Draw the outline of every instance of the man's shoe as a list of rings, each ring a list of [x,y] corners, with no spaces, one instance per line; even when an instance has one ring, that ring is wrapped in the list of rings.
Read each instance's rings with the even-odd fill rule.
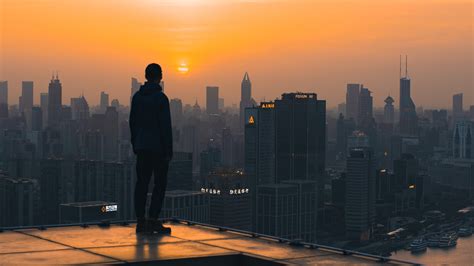
[[[163,226],[162,222],[157,220],[150,220],[151,231],[160,234],[171,234],[171,228]]]
[[[148,224],[146,219],[137,219],[136,232],[138,234],[149,233],[149,229]]]

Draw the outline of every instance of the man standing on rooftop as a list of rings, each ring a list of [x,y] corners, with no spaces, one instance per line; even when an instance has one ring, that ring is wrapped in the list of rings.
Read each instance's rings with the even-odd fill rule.
[[[172,140],[172,132],[169,102],[160,85],[162,78],[162,70],[159,64],[152,63],[147,66],[145,72],[146,81],[134,95],[132,101],[129,122],[131,134],[131,142],[137,159],[136,164],[137,179],[134,198],[135,202],[135,209],[137,220],[136,233],[171,233],[171,229],[163,226],[158,219],[162,206],[167,184],[167,177],[169,162],[172,158],[173,153]],[[148,214],[149,219],[145,219],[145,209],[149,182],[153,174],[154,178],[154,184],[150,207]]]

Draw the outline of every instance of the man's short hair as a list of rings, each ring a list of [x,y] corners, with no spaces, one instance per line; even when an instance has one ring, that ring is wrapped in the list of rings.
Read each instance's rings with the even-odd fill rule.
[[[160,65],[155,63],[150,63],[146,68],[145,72],[145,76],[148,81],[152,81],[161,80],[162,78],[162,70]]]

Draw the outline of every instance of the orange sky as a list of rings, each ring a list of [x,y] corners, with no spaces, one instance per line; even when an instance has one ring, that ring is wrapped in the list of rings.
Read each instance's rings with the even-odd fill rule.
[[[398,88],[399,54],[409,54],[409,72],[412,79],[412,96],[417,105],[445,107],[450,106],[452,93],[464,92],[465,106],[474,104],[473,67],[473,2],[469,0],[386,0],[382,1],[360,0],[267,0],[242,1],[230,0],[161,0],[107,1],[85,0],[77,1],[61,0],[0,0],[0,80],[8,80],[10,87],[10,102],[17,103],[22,80],[35,80],[35,103],[39,102],[39,92],[45,91],[52,71],[58,70],[63,84],[63,101],[69,104],[69,98],[84,93],[90,104],[97,104],[100,91],[107,91],[112,99],[117,98],[123,103],[128,103],[130,91],[130,77],[134,76],[143,81],[143,69],[148,62],[158,62],[163,66],[167,93],[170,98],[179,97],[187,103],[197,101],[204,106],[205,85],[219,85],[226,104],[238,103],[240,95],[240,82],[245,71],[249,72],[253,85],[253,95],[256,100],[273,99],[285,91],[314,91],[332,107],[345,100],[345,83],[352,82],[363,83],[374,92],[375,106],[381,106],[385,97],[390,93],[398,102]],[[188,63],[191,71],[186,74],[177,73],[179,63]]]

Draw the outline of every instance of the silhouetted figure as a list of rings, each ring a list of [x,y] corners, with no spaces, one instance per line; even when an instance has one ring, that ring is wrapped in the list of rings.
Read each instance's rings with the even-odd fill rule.
[[[131,133],[131,142],[137,158],[136,164],[137,180],[135,190],[135,208],[137,219],[136,233],[148,233],[152,232],[165,233],[170,233],[171,229],[163,226],[158,220],[166,190],[168,167],[173,154],[172,142],[172,130],[169,103],[167,96],[163,93],[160,83],[162,76],[162,70],[159,65],[154,63],[147,66],[145,73],[147,81],[133,97],[131,107],[129,122]],[[150,208],[148,213],[149,219],[145,219],[145,209],[149,183],[152,173],[154,176],[154,185]]]

